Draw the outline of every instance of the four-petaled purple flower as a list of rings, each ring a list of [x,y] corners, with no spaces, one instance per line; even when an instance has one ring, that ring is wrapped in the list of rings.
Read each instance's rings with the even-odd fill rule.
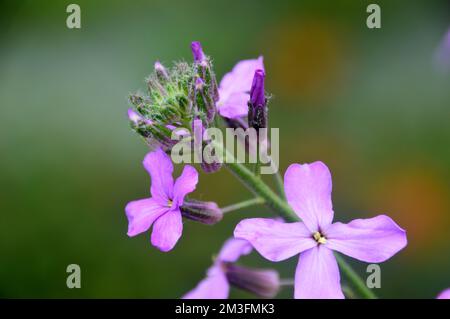
[[[249,291],[257,295],[268,298],[275,296],[279,289],[279,277],[277,272],[273,270],[252,269],[236,265],[235,263],[241,256],[249,254],[252,250],[250,243],[244,240],[231,238],[225,242],[219,254],[216,258],[213,265],[207,270],[207,277],[200,282],[195,288],[182,297],[185,299],[224,299],[228,298],[229,294],[230,285]]]
[[[315,162],[311,164],[293,164],[286,170],[284,182],[285,193],[289,204],[302,220],[302,222],[286,223],[264,218],[245,219],[238,224],[234,232],[235,237],[248,240],[259,253],[267,259],[275,262],[287,259],[295,255],[300,254],[295,276],[295,298],[344,298],[341,288],[339,269],[333,251],[334,250],[365,262],[375,263],[384,262],[407,245],[406,233],[389,216],[381,215],[368,219],[357,219],[347,224],[337,222],[332,223],[334,213],[331,198],[332,184],[331,175],[326,165],[321,162]]]
[[[144,199],[133,201],[128,203],[125,209],[129,224],[128,227],[128,236],[132,237],[146,231],[153,225],[153,229],[151,237],[152,244],[161,250],[166,252],[172,249],[181,236],[183,227],[180,208],[184,201],[185,196],[195,190],[198,179],[198,173],[195,168],[189,165],[185,166],[182,173],[174,182],[172,177],[173,169],[173,165],[169,156],[160,149],[147,154],[143,162],[144,167],[149,173],[151,177],[151,198]]]
[[[243,60],[239,62],[233,67],[232,71],[224,75],[219,86],[219,99],[217,103],[217,107],[221,116],[232,119],[234,119],[247,116],[248,112],[248,103],[250,99],[250,95],[249,93],[252,86],[254,74],[257,69],[264,71],[263,58],[261,55],[258,59]]]

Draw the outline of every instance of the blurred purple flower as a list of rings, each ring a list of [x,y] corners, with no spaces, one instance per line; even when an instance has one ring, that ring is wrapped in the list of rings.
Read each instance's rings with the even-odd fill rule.
[[[128,220],[128,236],[132,237],[146,231],[153,225],[153,229],[151,237],[151,241],[154,246],[165,252],[171,250],[181,236],[183,227],[182,222],[182,215],[179,208],[183,204],[185,196],[195,190],[198,179],[198,174],[194,167],[188,165],[184,167],[182,174],[174,182],[172,177],[173,169],[173,165],[169,156],[160,149],[155,151],[147,154],[143,162],[144,167],[149,173],[151,177],[151,198],[149,198],[133,201],[128,203],[125,209]]]
[[[264,71],[263,58],[261,55],[258,59],[243,60],[239,62],[233,67],[232,71],[226,74],[222,79],[219,86],[219,98],[217,105],[220,115],[224,116],[224,117],[233,119],[247,116],[248,112],[248,103],[250,99],[250,95],[249,92],[251,88],[255,71],[259,69]]]
[[[337,263],[333,254],[334,250],[365,262],[374,263],[384,262],[407,245],[406,232],[397,225],[392,219],[385,215],[381,215],[368,219],[357,219],[347,224],[338,222],[332,223],[334,213],[332,207],[331,195],[332,185],[331,175],[326,165],[321,162],[315,162],[311,164],[292,164],[285,173],[284,185],[287,201],[303,222],[286,223],[268,219],[258,218],[242,220],[237,226],[234,233],[235,237],[248,240],[259,253],[267,259],[275,262],[284,260],[300,253],[300,256],[295,275],[295,298],[344,298],[340,284],[340,276]]]
[[[440,293],[437,297],[437,299],[450,299],[450,288],[449,288],[445,290]]]
[[[200,282],[195,288],[182,297],[185,299],[224,299],[228,298],[230,285],[249,291],[263,297],[269,298],[274,296],[277,292],[279,288],[279,280],[278,273],[273,270],[269,270],[251,269],[236,265],[235,262],[243,255],[248,255],[252,250],[251,244],[244,240],[231,238],[226,241],[219,254],[216,258],[213,265],[207,270],[207,277]]]
[[[446,70],[450,70],[450,29],[449,29],[444,37],[441,44],[438,49],[435,56],[436,64],[438,68],[442,68]]]

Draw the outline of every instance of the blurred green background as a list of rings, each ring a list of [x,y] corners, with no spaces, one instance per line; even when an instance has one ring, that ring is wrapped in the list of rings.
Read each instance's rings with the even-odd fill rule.
[[[148,196],[150,180],[141,163],[147,148],[130,129],[126,117],[128,92],[144,87],[144,77],[151,72],[156,58],[167,64],[180,59],[191,60],[190,41],[199,39],[207,53],[213,57],[219,79],[239,60],[264,55],[267,74],[267,90],[274,95],[270,105],[270,124],[281,129],[280,159],[282,172],[289,164],[323,160],[333,172],[335,218],[341,221],[387,213],[408,231],[409,247],[382,265],[382,288],[376,292],[381,297],[434,298],[440,290],[450,286],[450,185],[450,75],[433,65],[433,56],[450,23],[450,2],[376,1],[382,8],[382,29],[371,30],[366,27],[368,1],[207,1],[74,1],[81,6],[82,29],[66,28],[66,8],[72,1],[2,1],[0,13],[0,297],[90,297],[178,298],[197,284],[217,251],[240,219],[250,216],[269,216],[265,209],[257,207],[229,214],[219,225],[209,226],[186,221],[182,239],[171,253],[161,253],[151,246],[149,233],[131,239],[126,236],[127,223],[123,209],[128,201]],[[201,174],[195,198],[216,201],[222,206],[249,198],[250,194],[224,169],[213,175]],[[242,261],[249,265],[278,268],[285,279],[293,276],[297,258],[278,264],[269,263],[255,253]],[[80,264],[82,289],[66,288],[66,266],[72,263]],[[286,287],[279,296],[292,297],[292,288]],[[356,269],[364,276],[365,264],[355,262]],[[234,289],[230,297],[251,297]]]

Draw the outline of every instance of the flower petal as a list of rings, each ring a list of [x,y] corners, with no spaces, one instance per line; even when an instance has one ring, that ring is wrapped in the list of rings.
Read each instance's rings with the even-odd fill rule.
[[[238,260],[240,256],[249,254],[252,250],[252,246],[247,240],[241,239],[229,238],[224,244],[218,256],[218,260],[226,262],[234,262]]]
[[[285,223],[272,219],[255,218],[251,219],[246,219],[240,222],[235,228],[234,237],[248,240],[257,251],[265,258],[272,261],[280,261],[291,257],[301,252],[317,245],[312,236],[311,232],[306,228],[304,224],[300,222],[294,223]]]
[[[126,215],[128,219],[128,231],[127,235],[131,237],[139,234],[148,230],[156,219],[169,210],[168,208],[162,206],[152,198],[147,199],[143,199],[129,202],[125,208]]]
[[[249,95],[248,94],[251,88],[254,74],[257,69],[261,69],[264,70],[263,57],[261,56],[257,59],[242,60],[233,67],[232,71],[226,74],[221,80],[219,88],[219,94],[220,98],[217,104],[221,115],[230,118],[234,118],[247,115],[248,110],[247,103],[249,99]],[[239,94],[241,93],[247,93],[245,94]]]
[[[337,263],[332,251],[323,245],[319,245],[300,254],[300,256],[295,275],[295,298],[300,299],[344,299],[340,284],[340,275]]]
[[[447,289],[443,291],[438,295],[437,299],[450,299],[450,288],[448,289]]]
[[[263,57],[261,56],[256,59],[241,60],[233,67],[232,71],[224,75],[221,81],[219,86],[219,90],[223,92],[249,92],[251,88],[252,83],[255,71],[259,69],[264,70]]]
[[[309,164],[293,164],[288,167],[284,177],[284,187],[287,199],[289,204],[306,225],[311,232],[319,231],[320,228],[326,228],[332,221],[333,217],[333,213],[331,197],[332,185],[331,175],[327,166],[321,162],[316,162]]]
[[[180,210],[171,210],[160,217],[155,221],[151,237],[151,241],[153,245],[159,249],[164,252],[170,251],[175,245],[181,236],[183,227],[182,220],[182,216]]]
[[[347,255],[365,262],[374,263],[382,262],[388,259],[405,247],[407,243],[406,232],[401,228],[389,217],[385,215],[381,215],[368,219],[357,219],[347,224],[339,223],[334,223],[324,232],[327,239],[327,247]]]
[[[182,174],[176,179],[173,191],[174,199],[174,207],[178,208],[183,204],[184,198],[187,194],[195,190],[196,186],[198,182],[198,173],[194,167],[189,165],[186,165],[183,170]]]
[[[212,266],[208,272],[208,276],[204,279],[192,290],[183,296],[182,299],[227,299],[229,294],[229,285],[225,275],[222,271],[210,271],[219,266]]]
[[[149,173],[151,177],[151,193],[153,198],[163,205],[167,205],[168,200],[172,198],[173,188],[173,179],[172,175],[173,171],[173,165],[170,157],[160,148],[156,150],[147,154],[144,159],[143,164],[145,168]]]
[[[248,115],[248,102],[250,98],[250,94],[243,92],[235,92],[225,96],[223,98],[221,97],[217,103],[220,115],[232,119],[242,117]]]

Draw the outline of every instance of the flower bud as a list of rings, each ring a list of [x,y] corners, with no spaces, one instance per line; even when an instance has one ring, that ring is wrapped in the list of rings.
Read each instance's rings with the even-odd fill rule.
[[[249,126],[254,128],[258,130],[260,128],[267,128],[267,110],[265,94],[264,86],[265,74],[263,70],[256,70],[255,73],[250,93],[249,109],[248,114],[248,120]]]
[[[156,61],[154,65],[155,72],[160,82],[168,81],[169,79],[169,75],[167,71],[163,65],[158,61]]]
[[[201,119],[195,119],[192,124],[192,128],[194,135],[194,150],[195,156],[202,159],[200,165],[204,172],[208,173],[212,173],[216,172],[221,169],[222,164],[215,154],[216,149],[211,144],[211,140],[204,136],[205,132],[205,127]],[[211,148],[211,156],[205,157],[204,150],[206,147]]]
[[[250,292],[263,298],[273,298],[278,293],[280,286],[279,276],[277,271],[265,269],[257,269],[240,266],[233,263],[224,263],[223,265],[228,282],[236,287]]]
[[[206,202],[190,199],[185,199],[183,204],[180,208],[182,215],[186,218],[206,224],[214,224],[220,221],[223,217],[223,213],[215,202]]]
[[[191,44],[191,49],[193,54],[194,62],[199,63],[200,63],[206,60],[206,57],[202,49],[200,42],[196,41],[193,41]]]

